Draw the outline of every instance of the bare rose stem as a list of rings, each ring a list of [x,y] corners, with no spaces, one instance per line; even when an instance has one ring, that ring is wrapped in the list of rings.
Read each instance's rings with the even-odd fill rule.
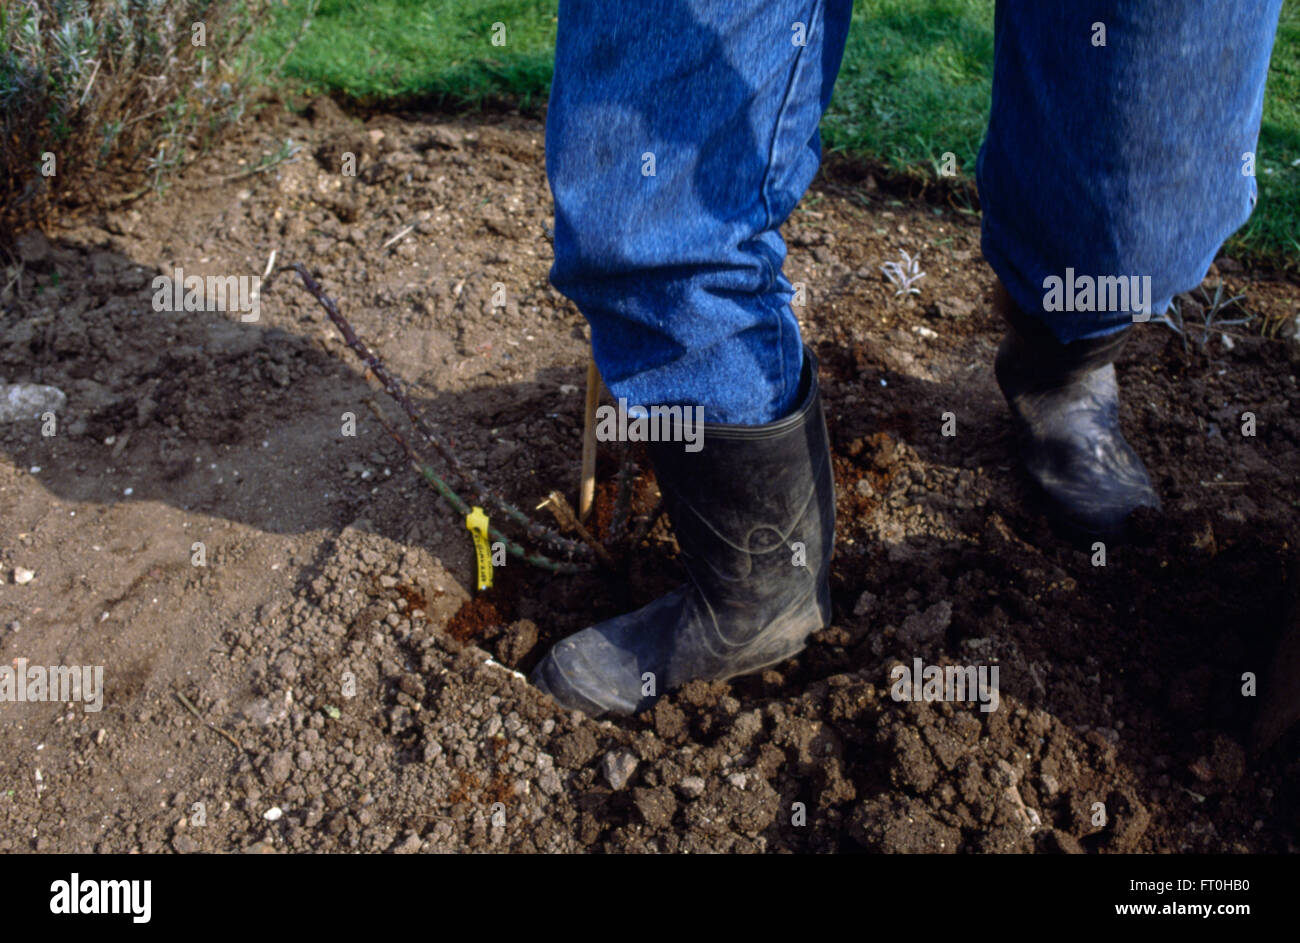
[[[467,468],[443,442],[440,436],[414,407],[398,378],[389,371],[383,362],[358,336],[348,321],[340,312],[335,301],[325,293],[303,264],[296,262],[279,268],[275,271],[294,271],[299,275],[305,288],[318,302],[342,335],[346,344],[364,363],[389,396],[404,410],[414,426],[470,489],[478,503],[494,507],[525,530],[532,539],[543,540],[570,554],[586,557],[593,553],[588,545],[568,538],[534,521],[518,508],[489,491],[471,469]]]
[[[460,515],[467,515],[471,508],[424,462],[398,430],[389,423],[373,400],[368,398],[365,402],[385,430],[403,449],[413,466]],[[589,571],[592,564],[563,562],[557,562],[541,554],[530,554],[521,546],[495,528],[489,527],[489,534],[493,539],[503,542],[508,553],[537,567],[559,574],[570,574]]]

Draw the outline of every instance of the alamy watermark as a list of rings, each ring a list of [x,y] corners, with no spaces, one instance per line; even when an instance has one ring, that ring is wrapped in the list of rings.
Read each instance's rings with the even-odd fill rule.
[[[103,666],[60,666],[28,665],[28,659],[19,657],[10,665],[0,665],[0,701],[25,702],[59,701],[63,702],[82,701],[86,712],[99,712],[103,705]]]
[[[57,915],[100,914],[129,914],[136,924],[150,923],[152,880],[98,880],[82,879],[78,872],[72,872],[69,880],[57,880],[51,883],[50,912]]]
[[[999,666],[954,666],[925,665],[920,657],[914,658],[912,668],[900,664],[891,669],[890,678],[894,682],[890,696],[896,701],[912,701],[981,702],[980,710],[985,713],[996,711],[1000,703]]]
[[[1090,313],[1121,312],[1133,314],[1133,321],[1146,321],[1150,319],[1152,298],[1151,275],[1101,276],[1076,275],[1074,268],[1066,268],[1064,278],[1054,275],[1044,278],[1043,310],[1047,312],[1081,312]]]
[[[182,268],[176,267],[171,275],[158,275],[152,281],[154,311],[207,312],[224,311],[240,313],[240,321],[255,322],[260,319],[260,294],[261,276],[251,275],[185,275]]]
[[[684,442],[686,452],[699,452],[703,446],[703,406],[628,406],[626,399],[620,398],[616,406],[604,404],[596,409],[596,438],[602,442]]]

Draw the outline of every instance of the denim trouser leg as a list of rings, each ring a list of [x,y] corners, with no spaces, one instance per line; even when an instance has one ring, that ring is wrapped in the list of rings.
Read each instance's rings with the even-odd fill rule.
[[[560,0],[555,67],[546,127],[547,172],[556,204],[553,285],[574,301],[591,325],[594,356],[610,392],[634,405],[701,405],[707,422],[760,424],[782,417],[796,396],[802,363],[801,340],[790,302],[794,290],[781,271],[786,248],[777,231],[811,182],[821,159],[817,125],[829,100],[849,25],[852,0],[647,0],[619,5],[595,0]]]
[[[1079,276],[1150,276],[1150,312],[1163,313],[1173,295],[1197,286],[1222,242],[1248,219],[1256,198],[1255,177],[1242,173],[1259,137],[1265,79],[1282,0],[1126,0],[998,0],[995,18],[995,71],[990,125],[976,166],[983,213],[982,247],[986,258],[1021,308],[1044,319],[1062,342],[1109,333],[1132,321],[1131,311],[1045,311],[1046,279],[1056,275],[1065,284],[1068,268]]]

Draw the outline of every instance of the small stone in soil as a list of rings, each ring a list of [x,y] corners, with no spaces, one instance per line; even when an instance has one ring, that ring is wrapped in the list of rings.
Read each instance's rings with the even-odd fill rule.
[[[696,798],[703,794],[705,787],[705,782],[702,777],[694,776],[689,776],[682,779],[678,784],[677,788],[682,795],[688,798]]]
[[[638,765],[638,761],[634,754],[626,750],[611,750],[605,756],[602,762],[602,770],[609,785],[616,791],[623,789],[627,784]]]

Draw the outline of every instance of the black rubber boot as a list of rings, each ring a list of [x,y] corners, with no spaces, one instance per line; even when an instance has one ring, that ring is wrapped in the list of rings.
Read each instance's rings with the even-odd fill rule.
[[[653,465],[677,539],[688,582],[641,609],[588,628],[557,643],[532,673],[532,681],[563,705],[592,715],[637,713],[652,706],[657,696],[694,679],[721,680],[750,673],[787,659],[802,650],[809,635],[830,623],[829,567],[834,528],[833,476],[813,354],[807,348],[798,405],[787,418],[762,426],[704,424],[701,450],[691,454],[679,442],[649,443]]]
[[[1041,488],[1055,517],[1074,531],[1091,536],[1122,537],[1129,515],[1139,507],[1161,508],[1143,463],[1120,432],[1118,390],[1113,363],[1127,339],[1131,327],[1106,337],[1061,344],[1043,323],[1020,310],[999,285],[997,304],[1009,325],[995,361],[996,378],[1010,408],[1019,438],[1021,458],[1030,478]]]

